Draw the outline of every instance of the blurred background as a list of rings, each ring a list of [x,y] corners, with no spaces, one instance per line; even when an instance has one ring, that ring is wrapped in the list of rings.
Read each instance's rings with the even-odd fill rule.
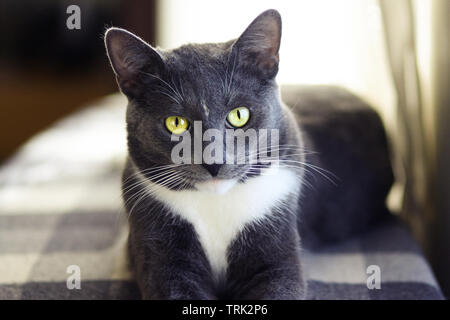
[[[125,26],[154,44],[155,26],[155,1],[132,1],[133,5],[126,5],[127,1],[109,0],[80,1],[30,0],[0,0],[0,32],[1,36],[0,65],[0,94],[1,98],[0,119],[0,161],[5,159],[28,138],[54,121],[73,111],[86,102],[117,90],[114,78],[111,73],[105,54],[102,36],[108,26]],[[70,15],[65,10],[72,4],[78,5],[81,12],[81,29],[68,30],[66,21]]]
[[[450,296],[450,174],[448,166],[450,162],[450,90],[449,38],[450,22],[450,0],[330,0],[262,1],[150,0],[72,0],[0,0],[0,163],[6,161],[22,144],[57,120],[72,113],[87,103],[117,91],[114,78],[105,55],[102,36],[107,27],[116,26],[126,28],[152,44],[164,48],[171,48],[187,42],[216,42],[236,38],[257,15],[268,8],[279,9],[283,19],[283,35],[280,54],[281,62],[278,79],[280,83],[319,84],[335,84],[344,86],[368,100],[380,112],[389,133],[393,161],[397,182],[388,198],[389,208],[407,221],[428,257],[445,293]],[[80,29],[69,29],[66,24],[71,14],[67,9],[71,4],[80,7]]]

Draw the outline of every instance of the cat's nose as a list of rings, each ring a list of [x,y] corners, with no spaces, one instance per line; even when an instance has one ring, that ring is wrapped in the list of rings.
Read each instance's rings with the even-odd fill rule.
[[[217,176],[218,173],[220,169],[221,165],[222,164],[202,164],[202,165],[213,177]]]

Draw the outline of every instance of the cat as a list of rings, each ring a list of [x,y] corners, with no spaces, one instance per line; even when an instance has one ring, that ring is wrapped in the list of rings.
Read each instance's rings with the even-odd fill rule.
[[[123,197],[129,221],[128,247],[130,264],[143,299],[304,299],[307,295],[307,286],[301,258],[301,242],[312,248],[323,243],[337,241],[364,230],[385,214],[384,199],[392,182],[386,139],[379,116],[362,100],[342,89],[331,87],[300,87],[286,88],[287,105],[281,101],[280,90],[275,79],[278,71],[281,34],[281,18],[277,10],[267,10],[259,15],[237,39],[222,43],[188,44],[172,50],[154,48],[123,28],[109,28],[104,36],[107,53],[120,90],[128,99],[126,118],[129,155],[123,173]],[[190,163],[174,164],[172,151],[177,142],[172,139],[175,134],[184,135],[194,130],[195,121],[201,121],[202,130],[213,129],[222,132],[232,129],[275,129],[278,133],[278,145],[269,145],[270,154],[278,154],[262,164],[254,153],[245,152],[245,163]],[[248,150],[255,145],[250,139],[243,139]],[[202,151],[209,142],[203,140]]]

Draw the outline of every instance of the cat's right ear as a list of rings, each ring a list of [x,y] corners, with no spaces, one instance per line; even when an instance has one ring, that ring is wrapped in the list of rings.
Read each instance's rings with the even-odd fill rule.
[[[137,93],[142,84],[142,80],[152,76],[157,76],[162,71],[164,64],[162,57],[158,52],[143,40],[131,33],[123,29],[117,28],[111,28],[106,31],[104,38],[107,54],[113,70],[116,76],[118,84],[123,93],[127,95],[133,95]]]
[[[280,13],[273,9],[269,9],[257,16],[233,45],[233,50],[238,56],[242,64],[251,69],[257,70],[261,74],[267,78],[271,78],[275,77],[278,71],[279,57],[279,52],[281,37],[281,32],[282,26]]]

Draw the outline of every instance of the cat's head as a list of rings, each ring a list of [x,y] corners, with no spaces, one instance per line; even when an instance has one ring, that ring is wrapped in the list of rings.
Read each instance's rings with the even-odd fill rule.
[[[121,91],[128,97],[127,124],[129,154],[134,164],[149,179],[173,188],[187,187],[201,189],[211,189],[220,192],[259,173],[265,165],[244,160],[255,159],[257,147],[254,139],[244,138],[245,150],[243,155],[234,155],[235,164],[226,161],[231,149],[217,148],[212,152],[214,156],[221,154],[224,163],[209,163],[194,158],[198,151],[202,152],[213,141],[221,145],[225,144],[226,131],[238,128],[244,131],[266,129],[269,134],[271,129],[282,130],[279,134],[283,135],[283,114],[277,85],[275,79],[278,69],[281,32],[281,18],[276,10],[268,10],[259,15],[248,27],[238,39],[222,43],[190,44],[171,50],[155,49],[133,34],[122,29],[112,28],[104,34],[107,52]],[[173,150],[187,134],[191,136],[191,146],[179,153],[193,161],[181,165],[173,163]],[[223,133],[223,137],[202,141],[201,133],[213,128],[213,134]],[[200,130],[200,140],[194,138],[194,129]],[[231,151],[237,152],[237,147]]]

